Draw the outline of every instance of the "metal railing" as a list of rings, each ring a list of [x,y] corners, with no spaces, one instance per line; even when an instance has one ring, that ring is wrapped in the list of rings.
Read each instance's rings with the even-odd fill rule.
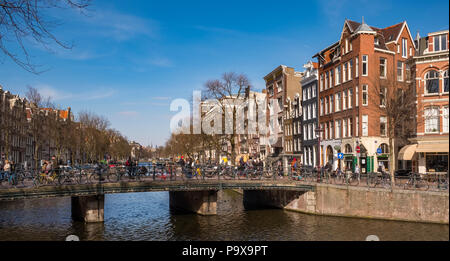
[[[362,174],[350,172],[331,171],[323,169],[301,168],[289,168],[287,172],[277,169],[257,167],[236,167],[216,165],[181,166],[177,165],[157,166],[149,167],[136,166],[132,167],[109,167],[105,166],[89,167],[64,167],[46,172],[21,170],[13,172],[0,171],[0,188],[37,187],[50,185],[55,186],[77,184],[87,184],[129,182],[159,181],[196,180],[200,182],[208,180],[246,180],[250,181],[267,180],[278,180],[311,184],[316,183],[332,184],[346,186],[361,186],[373,188],[392,188],[391,174],[374,172],[366,174]],[[395,189],[442,191],[448,191],[448,174],[432,175],[427,174],[409,173],[409,176],[395,176]]]

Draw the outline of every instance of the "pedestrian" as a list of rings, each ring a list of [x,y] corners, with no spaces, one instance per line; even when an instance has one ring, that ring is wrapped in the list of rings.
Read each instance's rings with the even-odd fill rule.
[[[11,170],[11,165],[9,161],[7,160],[5,160],[5,163],[3,167],[3,171],[8,172],[12,171]]]

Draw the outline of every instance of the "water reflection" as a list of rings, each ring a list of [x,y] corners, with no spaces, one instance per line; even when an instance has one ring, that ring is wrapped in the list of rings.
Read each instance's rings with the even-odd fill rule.
[[[65,240],[66,236],[72,234],[79,236],[80,240],[250,240],[364,240],[367,236],[372,234],[376,235],[382,240],[449,240],[449,226],[445,225],[387,221],[308,215],[275,209],[245,211],[242,202],[242,195],[233,191],[224,191],[218,194],[218,216],[201,216],[193,214],[172,214],[169,208],[169,194],[165,192],[133,193],[123,194],[107,194],[105,200],[105,222],[87,224],[71,221],[70,198],[56,198],[0,202],[0,240]]]

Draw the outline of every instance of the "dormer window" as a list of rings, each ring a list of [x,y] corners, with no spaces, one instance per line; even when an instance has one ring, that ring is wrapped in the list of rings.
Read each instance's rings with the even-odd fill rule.
[[[447,50],[447,35],[445,34],[441,35],[434,36],[434,51],[442,51]]]
[[[374,43],[375,45],[379,45],[379,38],[377,37],[374,38]]]

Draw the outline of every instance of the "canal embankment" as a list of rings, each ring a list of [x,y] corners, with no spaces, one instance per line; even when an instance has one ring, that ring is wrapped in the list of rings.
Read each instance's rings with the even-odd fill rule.
[[[317,184],[316,190],[303,193],[282,207],[291,211],[296,211],[309,214],[335,216],[390,220],[433,223],[449,224],[449,192],[439,192],[408,190],[395,190],[376,188],[370,188],[346,186],[340,186],[328,184]],[[279,194],[274,196],[279,198]],[[275,191],[269,193],[275,193]]]

